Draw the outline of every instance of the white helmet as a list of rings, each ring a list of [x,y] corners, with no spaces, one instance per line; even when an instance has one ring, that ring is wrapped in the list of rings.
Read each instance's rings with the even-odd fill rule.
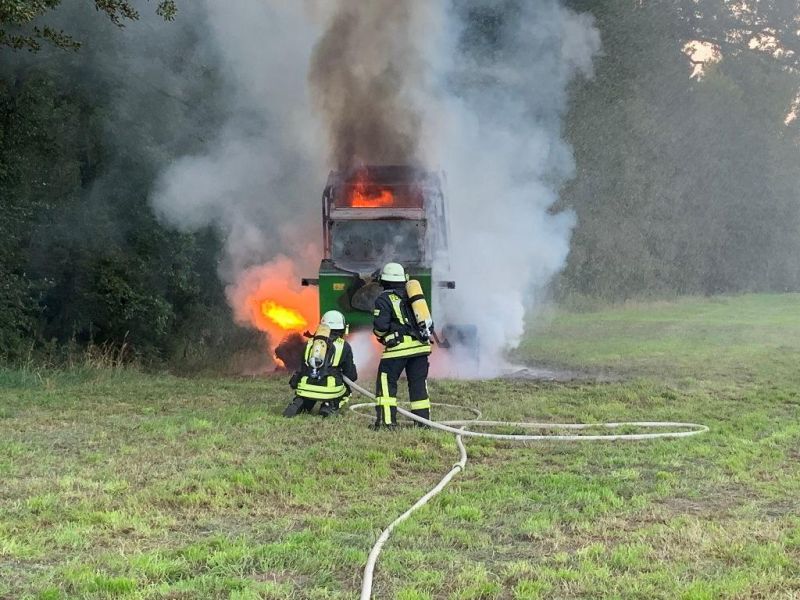
[[[321,323],[326,325],[333,330],[345,330],[345,319],[343,314],[336,310],[330,310],[323,314],[321,319]]]
[[[381,272],[380,279],[387,282],[406,282],[406,275],[403,266],[398,263],[391,262],[385,264]]]

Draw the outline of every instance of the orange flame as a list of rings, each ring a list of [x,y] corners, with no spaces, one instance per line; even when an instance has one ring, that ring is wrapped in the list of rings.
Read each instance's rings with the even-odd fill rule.
[[[389,207],[394,205],[394,195],[392,191],[385,188],[381,189],[374,186],[369,186],[364,182],[360,182],[353,186],[350,196],[350,206],[355,207],[365,207],[369,208],[382,207]]]
[[[318,302],[316,290],[300,286],[300,277],[290,259],[281,256],[267,264],[250,268],[243,272],[235,283],[227,288],[226,294],[233,309],[235,318],[238,323],[251,326],[268,334],[270,353],[290,333],[302,333],[307,326],[318,318]]]

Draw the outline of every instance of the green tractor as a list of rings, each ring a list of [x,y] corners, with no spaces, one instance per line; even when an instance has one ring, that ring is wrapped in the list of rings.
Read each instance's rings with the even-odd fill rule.
[[[333,309],[341,311],[352,328],[371,328],[375,300],[382,290],[377,275],[385,262],[399,262],[405,267],[410,278],[420,282],[432,312],[436,316],[432,293],[434,286],[455,289],[455,282],[436,280],[433,271],[434,256],[447,256],[447,224],[445,199],[442,188],[442,175],[408,166],[367,166],[345,171],[331,171],[322,196],[322,213],[324,252],[317,279],[302,279],[302,285],[319,285],[320,314]],[[448,336],[465,345],[475,345],[476,337],[475,328],[462,326],[441,328],[442,347],[449,347]]]

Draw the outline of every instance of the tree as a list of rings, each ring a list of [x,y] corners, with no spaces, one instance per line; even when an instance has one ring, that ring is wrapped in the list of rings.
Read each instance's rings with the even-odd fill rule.
[[[80,151],[80,138],[77,106],[57,94],[52,83],[41,77],[32,77],[26,81],[6,82],[0,76],[0,212],[0,311],[0,356],[18,355],[24,340],[28,345],[35,334],[38,315],[37,296],[44,282],[32,280],[28,273],[28,249],[33,232],[41,215],[60,203],[69,199],[80,185],[80,166],[74,151]]]
[[[781,64],[795,69],[800,68],[800,37],[798,33],[798,0],[706,0],[699,2],[692,0],[673,0],[679,20],[684,40],[696,40],[708,43],[720,49],[723,55],[734,56],[749,49],[753,49],[766,53]],[[654,4],[659,0],[642,0],[642,4]]]
[[[38,23],[39,19],[59,6],[63,0],[0,0],[0,45],[15,49],[26,49],[30,51],[38,51],[41,47],[41,42],[45,41],[64,49],[78,49],[81,43],[63,31],[47,25]],[[111,22],[120,27],[124,27],[124,22],[138,20],[139,14],[130,0],[93,0],[96,10],[105,14]],[[176,0],[159,0],[156,10],[157,14],[167,20],[173,20],[177,12]]]
[[[721,62],[707,66],[701,80],[691,79],[683,45],[697,31],[688,29],[679,2],[631,2],[620,0],[598,3],[587,0],[578,7],[592,10],[603,35],[604,55],[596,61],[596,79],[575,85],[566,133],[576,152],[577,175],[562,192],[560,207],[574,210],[578,218],[567,266],[560,283],[561,290],[615,300],[652,295],[799,289],[800,205],[795,191],[800,183],[800,164],[793,126],[784,122],[799,82],[797,72],[761,49],[743,44],[723,55]]]
[[[159,224],[148,203],[149,191],[163,164],[178,156],[199,152],[219,128],[223,118],[221,95],[224,91],[213,54],[204,53],[203,22],[189,18],[162,28],[139,27],[135,35],[120,35],[103,19],[92,19],[95,3],[65,2],[58,21],[73,24],[71,30],[92,41],[78,54],[45,45],[37,56],[14,52],[0,62],[0,360],[15,361],[44,350],[57,358],[67,348],[91,343],[128,348],[127,356],[137,356],[146,361],[175,358],[178,363],[201,362],[213,355],[217,365],[224,364],[227,352],[261,342],[247,337],[233,324],[217,269],[222,240],[212,231],[182,234]],[[144,56],[142,45],[155,56]]]

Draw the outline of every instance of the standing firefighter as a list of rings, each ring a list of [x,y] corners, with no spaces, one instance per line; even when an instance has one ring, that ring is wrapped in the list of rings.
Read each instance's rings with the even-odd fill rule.
[[[397,426],[397,385],[401,373],[405,368],[408,383],[411,412],[429,420],[431,405],[427,389],[427,378],[429,366],[428,356],[431,351],[430,337],[432,326],[429,316],[426,322],[419,322],[410,303],[421,297],[409,298],[407,291],[407,278],[403,267],[397,263],[387,263],[381,271],[380,282],[384,290],[375,301],[373,330],[384,349],[378,369],[376,388],[376,417],[375,428]],[[408,284],[417,284],[416,289],[421,291],[417,282],[412,281]]]
[[[348,401],[351,391],[348,385],[343,382],[343,375],[354,381],[358,378],[351,346],[344,339],[346,328],[344,316],[340,311],[331,310],[324,314],[314,335],[307,343],[304,352],[302,366],[291,378],[290,385],[295,391],[296,396],[283,412],[284,417],[295,417],[298,413],[311,412],[316,401],[322,401],[318,414],[325,417],[337,414],[340,406]]]

